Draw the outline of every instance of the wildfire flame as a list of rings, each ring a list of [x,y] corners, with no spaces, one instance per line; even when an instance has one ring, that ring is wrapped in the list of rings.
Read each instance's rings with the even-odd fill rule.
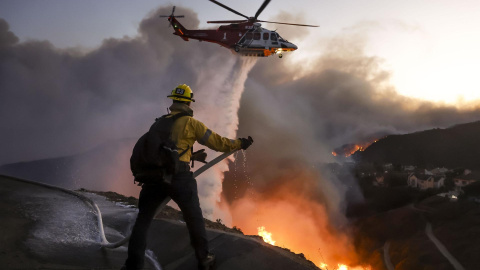
[[[338,264],[338,268],[334,268],[334,270],[349,270],[348,266],[343,264]],[[328,265],[325,263],[320,263],[319,267],[321,268],[319,269],[327,269]],[[370,267],[365,268],[368,269],[370,269]],[[352,270],[354,270],[353,268]]]
[[[277,242],[272,239],[272,233],[266,231],[264,226],[262,226],[257,228],[258,230],[258,235],[262,237],[264,241],[265,242],[272,245],[275,245],[275,242]]]
[[[237,224],[247,234],[259,235],[266,243],[274,245],[278,243],[296,253],[302,253],[305,258],[313,262],[324,270],[339,270],[340,265],[346,265],[348,270],[362,270],[369,269],[358,265],[359,258],[348,234],[331,228],[327,208],[322,201],[311,200],[310,192],[319,179],[317,174],[308,170],[302,170],[295,168],[280,177],[276,176],[277,185],[271,185],[267,193],[258,193],[251,191],[250,196],[245,196],[236,200],[229,206],[233,217],[232,223]],[[324,254],[318,254],[319,247],[324,250]],[[320,264],[326,262],[330,263],[329,267]],[[273,232],[275,236],[275,242],[273,238]]]
[[[376,139],[370,142],[366,142],[361,144],[354,144],[344,145],[342,149],[335,149],[332,153],[333,156],[344,155],[342,156],[348,157],[352,155],[356,152],[359,151],[363,151],[372,144],[378,141],[378,139]]]

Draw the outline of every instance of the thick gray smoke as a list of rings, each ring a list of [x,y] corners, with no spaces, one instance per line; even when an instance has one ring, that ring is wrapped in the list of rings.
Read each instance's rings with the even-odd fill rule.
[[[221,135],[235,138],[238,121],[237,112],[246,77],[254,62],[234,56],[231,52],[209,43],[186,42],[172,34],[173,30],[165,19],[159,19],[158,14],[169,14],[172,7],[162,7],[152,13],[139,24],[138,36],[119,39],[105,39],[100,47],[88,52],[57,49],[47,41],[31,41],[19,43],[17,38],[8,28],[8,24],[0,19],[0,135],[0,164],[63,156],[81,153],[100,145],[107,150],[90,152],[75,160],[68,181],[73,181],[75,188],[81,187],[105,190],[113,190],[128,195],[138,195],[138,190],[133,183],[128,161],[134,141],[147,131],[155,118],[166,113],[172,100],[165,98],[175,86],[182,83],[190,85],[194,91],[197,102],[192,105],[196,117]],[[198,181],[204,212],[212,214],[221,189],[221,182],[218,175]],[[187,17],[181,21],[187,29],[198,28],[197,15],[189,9],[176,9]],[[132,138],[115,144],[109,144],[125,138]]]
[[[478,120],[480,116],[480,107],[463,110],[452,106],[435,104],[430,102],[417,100],[398,95],[393,86],[389,85],[389,72],[381,69],[382,59],[365,55],[362,38],[353,35],[337,36],[328,41],[322,56],[314,61],[314,68],[296,80],[296,70],[301,69],[301,65],[272,58],[259,62],[252,71],[248,81],[240,112],[240,130],[266,134],[272,133],[262,131],[266,128],[275,128],[277,135],[283,133],[294,134],[296,146],[289,146],[285,152],[292,154],[302,152],[313,162],[324,162],[331,161],[331,151],[342,144],[358,142],[372,134],[379,133],[399,134],[437,127],[447,127],[455,124]],[[260,131],[252,126],[264,126],[263,130]],[[299,149],[292,153],[292,148]]]
[[[248,165],[252,171],[254,187],[262,192],[284,183],[278,179],[289,180],[281,175],[292,171],[287,166],[295,168],[302,165],[307,171],[318,167],[322,163],[335,161],[331,153],[335,148],[347,143],[363,142],[373,134],[400,134],[438,127],[446,127],[456,124],[480,119],[480,109],[461,110],[453,106],[441,105],[413,99],[398,95],[389,83],[390,73],[381,68],[382,59],[365,55],[363,47],[365,43],[364,36],[357,33],[350,33],[346,35],[340,35],[324,41],[326,45],[321,57],[313,60],[313,68],[297,79],[299,69],[305,71],[301,65],[285,58],[280,61],[276,58],[263,59],[257,63],[250,74],[242,100],[239,113],[240,123],[239,128],[240,136],[252,135],[256,139],[256,143],[248,152]],[[316,188],[308,191],[335,210],[342,210],[338,203],[343,202],[346,189],[338,185],[338,179],[324,171],[320,171],[322,176]],[[239,192],[225,190],[228,201],[233,200],[232,195]],[[304,189],[304,185],[298,185],[300,191]],[[232,180],[233,176],[227,176],[227,180]],[[354,200],[361,198],[354,195]]]
[[[365,37],[357,32],[322,40],[325,48],[320,58],[310,59],[310,68],[289,59],[295,57],[295,52],[280,59],[273,57],[259,61],[250,73],[239,111],[239,137],[251,135],[256,141],[246,152],[246,164],[242,165],[242,156],[230,165],[230,170],[225,177],[223,193],[227,206],[232,211],[232,225],[238,226],[248,233],[255,233],[258,226],[265,226],[273,235],[273,239],[297,252],[301,252],[316,262],[323,260],[317,256],[319,246],[329,262],[347,262],[356,265],[353,247],[344,230],[337,230],[345,221],[345,201],[357,202],[363,199],[353,177],[344,172],[341,179],[324,165],[335,160],[331,153],[335,148],[347,143],[363,142],[373,134],[398,134],[438,127],[446,127],[456,124],[480,119],[480,109],[460,110],[453,106],[439,105],[398,95],[389,83],[390,73],[382,69],[382,60],[364,54]]]
[[[0,164],[76,153],[106,141],[128,137],[136,137],[149,126],[155,117],[165,113],[169,103],[165,96],[175,86],[180,83],[190,84],[195,90],[200,70],[225,63],[229,67],[233,64],[229,52],[199,43],[186,42],[172,35],[172,28],[167,28],[168,23],[155,16],[161,13],[169,14],[169,8],[161,8],[142,21],[139,28],[139,36],[134,38],[108,39],[98,48],[87,53],[71,50],[59,50],[47,41],[33,41],[18,43],[5,21],[1,21],[0,87],[1,91],[1,116],[0,131],[2,135],[1,146]],[[196,14],[186,9],[185,26],[190,27],[198,25]],[[212,56],[217,61],[209,60]],[[203,93],[196,94],[201,98]]]

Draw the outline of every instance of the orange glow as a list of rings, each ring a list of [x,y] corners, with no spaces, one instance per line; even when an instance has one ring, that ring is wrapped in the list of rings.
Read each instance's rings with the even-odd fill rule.
[[[182,34],[180,35],[184,35],[184,34],[181,29],[178,29],[178,31]]]
[[[332,153],[333,156],[344,155],[342,156],[348,157],[352,155],[356,152],[359,151],[363,151],[367,148],[374,143],[378,141],[378,139],[373,140],[375,141],[366,142],[358,144],[348,145],[343,146],[343,148],[339,150],[337,149],[334,151]]]
[[[353,149],[348,153],[345,153],[345,156],[348,157],[355,153],[355,152],[359,151],[363,151],[364,149],[363,147],[359,145],[355,145]]]
[[[258,230],[258,235],[262,237],[264,241],[265,242],[274,246],[276,241],[273,241],[272,237],[272,233],[270,233],[266,231],[264,226],[262,226],[257,228]]]
[[[270,239],[275,238],[275,245],[286,248],[296,253],[303,253],[306,258],[320,267],[327,262],[333,265],[341,264],[351,266],[357,265],[359,261],[353,245],[350,241],[349,235],[344,231],[339,231],[334,227],[329,215],[335,209],[327,209],[327,203],[323,203],[313,198],[311,192],[316,189],[316,185],[321,180],[315,172],[295,170],[276,177],[279,184],[268,188],[268,192],[260,193],[249,191],[249,195],[234,201],[229,207],[232,218],[232,223],[241,228],[245,234],[256,235],[263,231],[267,228]],[[324,193],[336,193],[324,186]],[[317,253],[320,247],[322,254]],[[342,218],[338,217],[337,222]]]
[[[337,268],[333,268],[333,270],[371,270],[371,267],[369,266],[363,267],[365,266],[348,267],[347,265],[343,264],[338,264],[338,266]],[[318,265],[321,270],[326,270],[328,269],[328,265],[325,263],[321,263]]]

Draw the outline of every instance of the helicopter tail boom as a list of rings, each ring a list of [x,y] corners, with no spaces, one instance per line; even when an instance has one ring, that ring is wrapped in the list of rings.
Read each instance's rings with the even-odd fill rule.
[[[173,6],[172,11],[170,15],[161,15],[158,17],[164,18],[168,18],[169,24],[170,22],[169,26],[173,26],[175,32],[174,33],[174,34],[179,36],[186,41],[190,40],[184,35],[186,34],[188,30],[181,24],[180,23],[176,18],[184,18],[184,15],[174,15],[175,9],[177,7]]]
[[[180,36],[183,40],[187,41],[189,40],[188,37],[185,36],[186,34],[189,30],[184,27],[175,17],[169,17],[169,19],[168,19],[173,27],[175,32],[173,33],[176,35]]]

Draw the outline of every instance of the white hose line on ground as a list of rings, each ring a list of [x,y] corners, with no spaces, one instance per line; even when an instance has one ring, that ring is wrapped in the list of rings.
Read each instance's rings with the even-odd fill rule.
[[[102,247],[104,243],[108,243],[108,242],[105,237],[103,223],[101,216],[101,213],[97,205],[89,198],[79,193],[66,189],[60,187],[47,184],[39,182],[32,181],[18,178],[9,176],[3,176],[9,178],[10,178],[14,180],[23,182],[36,185],[45,187],[47,188],[56,190],[73,195],[80,199],[85,203],[93,208],[97,214],[97,219],[99,230],[99,235]]]
[[[426,226],[425,231],[429,239],[434,243],[437,248],[441,253],[450,263],[456,270],[465,270],[465,269],[460,263],[448,250],[441,242],[433,233],[432,224],[428,221]]]
[[[392,263],[390,257],[389,252],[390,242],[388,241],[386,241],[383,248],[384,257],[384,261],[385,265],[388,270],[394,270],[395,268]]]
[[[147,249],[145,252],[145,257],[149,260],[151,264],[154,268],[156,270],[162,270],[162,268],[155,255],[153,251]]]
[[[12,179],[18,181],[36,185],[56,190],[76,196],[78,198],[88,205],[92,207],[97,214],[97,224],[99,228],[99,242],[102,247],[107,247],[112,248],[121,246],[129,240],[130,235],[123,239],[117,242],[113,243],[109,243],[105,236],[104,228],[103,223],[101,212],[99,208],[95,202],[89,198],[79,193],[66,189],[51,185],[43,183],[32,181],[4,175],[0,175],[0,176]],[[155,270],[162,270],[159,263],[152,256],[147,254],[146,258],[150,261],[151,265],[154,266]]]

